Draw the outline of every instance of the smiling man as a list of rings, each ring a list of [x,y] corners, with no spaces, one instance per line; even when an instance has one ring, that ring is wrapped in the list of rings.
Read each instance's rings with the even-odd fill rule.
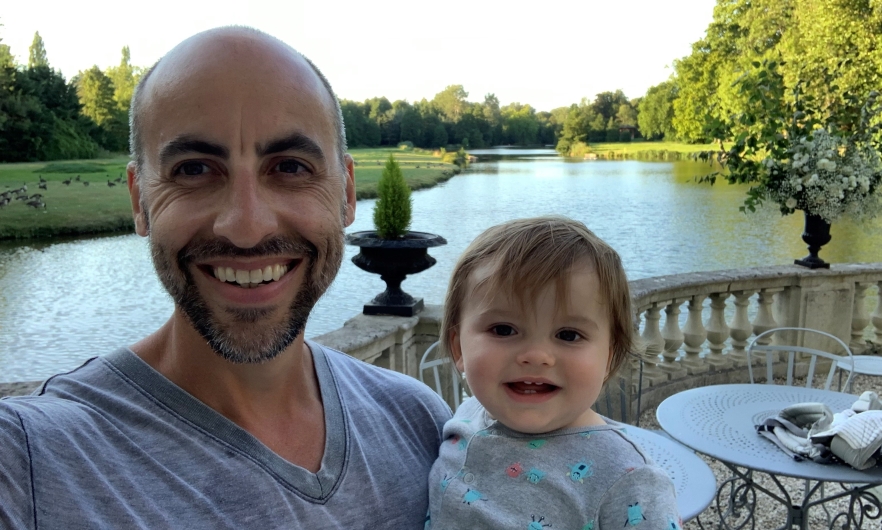
[[[346,150],[339,105],[327,81],[314,66],[283,42],[249,28],[224,28],[201,33],[179,44],[142,78],[132,103],[132,156],[127,175],[137,233],[148,238],[156,272],[176,305],[168,322],[146,339],[48,380],[35,396],[0,400],[0,528],[421,528],[428,507],[427,479],[450,410],[432,391],[406,376],[376,368],[306,340],[302,334],[311,309],[336,275],[343,255],[343,230],[355,217],[354,165]]]

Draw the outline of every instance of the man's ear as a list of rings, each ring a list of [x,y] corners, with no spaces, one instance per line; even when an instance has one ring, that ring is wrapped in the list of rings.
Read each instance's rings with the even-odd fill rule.
[[[346,172],[345,181],[345,197],[346,205],[345,226],[350,226],[355,219],[356,203],[355,174],[354,176],[354,161],[350,154],[347,153],[344,158]]]
[[[459,338],[458,329],[455,327],[450,330],[449,335],[450,354],[458,371],[462,374],[464,371],[464,363],[463,363],[461,346]]]
[[[143,211],[140,184],[140,177],[137,173],[137,167],[134,161],[130,161],[127,165],[126,169],[127,175],[127,185],[129,190],[136,233],[141,236],[148,236],[148,230],[147,213]]]

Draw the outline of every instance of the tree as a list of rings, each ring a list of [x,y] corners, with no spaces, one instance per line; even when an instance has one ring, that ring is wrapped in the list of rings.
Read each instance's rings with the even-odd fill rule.
[[[606,124],[614,123],[620,106],[623,104],[628,104],[628,99],[620,89],[613,92],[608,91],[597,94],[591,105],[594,111],[601,116]]]
[[[673,124],[674,111],[673,102],[677,99],[678,89],[676,78],[672,78],[648,89],[646,94],[642,99],[639,106],[638,125],[641,134],[646,138],[656,139],[661,138],[672,139],[676,137],[676,133]]]
[[[14,67],[14,58],[8,45],[2,43],[2,38],[0,38],[0,71],[5,67]],[[0,27],[3,27],[3,24],[0,24]]]
[[[96,65],[88,70],[79,73],[76,79],[77,92],[82,108],[82,114],[93,120],[100,127],[113,118],[116,103],[114,99],[114,87],[112,82]]]
[[[638,122],[638,108],[630,102],[620,104],[615,117],[615,124],[618,126],[629,126],[636,127]]]
[[[374,206],[373,217],[375,228],[379,237],[385,239],[396,239],[402,237],[407,231],[411,223],[412,207],[411,191],[394,156],[390,154],[377,186],[378,198]]]
[[[44,44],[39,32],[36,31],[31,45],[29,48],[28,68],[42,67],[48,67],[49,65],[47,55]]]
[[[446,119],[446,121],[454,123],[457,122],[466,110],[468,103],[466,100],[468,94],[464,89],[462,85],[449,85],[441,92],[435,95],[432,102]]]
[[[443,123],[439,121],[433,128],[433,133],[432,139],[430,145],[433,147],[442,147],[447,145],[448,141],[448,135]]]
[[[131,65],[130,51],[128,46],[123,46],[121,54],[121,60],[119,66],[108,68],[106,74],[113,84],[113,99],[116,104],[116,108],[121,111],[128,112],[134,90],[140,76],[140,71]]]
[[[538,139],[539,123],[534,109],[529,105],[525,105],[515,102],[501,108],[503,120],[503,135],[506,143],[517,145],[534,145],[538,143]]]

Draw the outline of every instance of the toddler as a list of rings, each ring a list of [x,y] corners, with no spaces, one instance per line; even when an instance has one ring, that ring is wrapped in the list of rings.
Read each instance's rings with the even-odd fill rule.
[[[627,426],[604,418],[591,409],[606,382],[627,359],[634,339],[629,289],[619,255],[582,224],[561,216],[515,220],[488,229],[468,247],[454,268],[447,295],[441,331],[442,344],[466,379],[474,397],[465,400],[444,428],[444,442],[430,475],[430,509],[426,526],[435,529],[563,529],[585,530],[641,528],[659,530],[678,530],[681,526],[672,482],[627,435]]]

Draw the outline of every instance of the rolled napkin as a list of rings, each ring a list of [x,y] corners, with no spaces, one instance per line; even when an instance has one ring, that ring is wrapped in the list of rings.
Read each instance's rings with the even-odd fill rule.
[[[822,403],[799,403],[784,408],[778,415],[767,419],[761,424],[756,426],[757,432],[774,443],[783,451],[798,461],[808,458],[820,463],[827,463],[831,460],[829,448],[823,444],[814,442],[809,435],[813,432],[829,429],[833,422],[834,414],[828,406]]]

